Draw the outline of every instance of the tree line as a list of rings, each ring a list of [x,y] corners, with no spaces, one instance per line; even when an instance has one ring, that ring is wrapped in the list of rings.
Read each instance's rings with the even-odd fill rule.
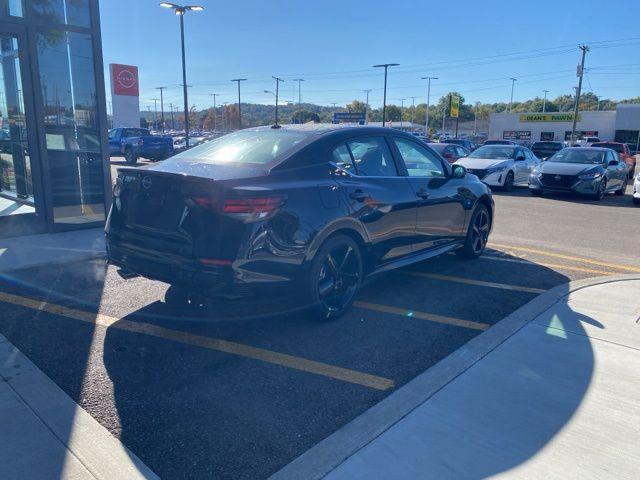
[[[334,112],[365,112],[367,104],[358,100],[354,100],[345,106],[336,108],[307,103],[278,105],[278,123],[305,123],[310,121],[330,123]],[[508,102],[466,104],[464,96],[457,92],[451,92],[429,106],[429,128],[437,129],[442,123],[443,114],[449,115],[449,95],[458,95],[460,100],[459,111],[459,121],[473,121],[476,114],[478,120],[488,120],[491,113],[507,112],[509,108]],[[238,128],[238,104],[228,104],[216,108],[215,113],[213,108],[198,110],[194,105],[189,113],[190,128],[194,130],[234,130]],[[562,95],[552,99],[545,100],[539,97],[521,102],[513,102],[511,111],[515,113],[528,112],[542,112],[544,107],[545,112],[569,112],[574,110],[575,98],[570,95]],[[242,127],[249,127],[273,124],[275,120],[275,106],[249,103],[241,103]],[[386,121],[398,122],[402,120],[424,125],[426,116],[426,103],[402,107],[394,104],[386,105]],[[579,111],[614,110],[619,103],[640,103],[640,97],[622,100],[600,99],[592,92],[581,94]],[[184,114],[174,114],[172,126],[170,117],[165,111],[165,129],[184,129]],[[367,113],[368,122],[382,121],[382,108],[370,108]],[[141,112],[141,121],[144,125],[153,126],[153,113]],[[161,122],[159,113],[156,122]]]

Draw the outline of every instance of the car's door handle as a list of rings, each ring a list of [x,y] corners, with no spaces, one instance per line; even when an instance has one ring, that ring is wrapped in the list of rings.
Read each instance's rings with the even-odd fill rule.
[[[370,196],[361,190],[359,189],[349,194],[349,197],[354,200],[360,201],[364,201],[366,199]]]
[[[422,188],[420,190],[416,192],[416,195],[421,198],[423,199],[427,199],[430,195],[430,194],[426,189]]]

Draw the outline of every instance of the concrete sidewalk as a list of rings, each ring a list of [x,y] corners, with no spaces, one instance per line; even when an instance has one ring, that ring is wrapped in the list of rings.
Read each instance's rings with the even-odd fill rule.
[[[408,384],[278,472],[273,478],[384,479],[468,478],[569,479],[640,479],[640,458],[637,453],[640,438],[640,276],[574,282],[545,293]]]
[[[0,272],[4,272],[29,267],[39,266],[56,263],[65,263],[94,258],[105,257],[104,228],[98,228],[90,229],[51,234],[33,235],[0,239]]]
[[[154,479],[159,478],[118,440],[81,408],[4,337],[0,334],[0,479],[74,479]]]

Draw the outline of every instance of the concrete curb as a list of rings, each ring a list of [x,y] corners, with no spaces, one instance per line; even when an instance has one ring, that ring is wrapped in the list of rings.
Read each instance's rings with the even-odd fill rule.
[[[345,460],[383,433],[453,380],[480,360],[531,321],[569,294],[581,289],[601,284],[630,280],[640,280],[640,275],[636,274],[600,277],[574,281],[552,288],[521,307],[490,328],[467,343],[341,428],[314,446],[270,477],[274,480],[321,479]]]
[[[61,389],[10,342],[0,333],[0,381],[5,381],[28,407],[66,449],[69,454],[74,456],[95,479],[159,479],[142,461],[68,396]],[[60,468],[63,469],[65,458],[59,458]],[[38,458],[33,458],[32,462],[38,462]]]

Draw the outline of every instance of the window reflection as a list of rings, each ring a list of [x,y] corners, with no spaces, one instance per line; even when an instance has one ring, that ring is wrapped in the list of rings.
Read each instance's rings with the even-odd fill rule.
[[[19,17],[23,17],[23,0],[0,0],[0,16],[7,16],[7,15]]]
[[[90,11],[89,0],[31,0],[34,16],[39,19],[52,23],[57,23],[88,27],[90,26]]]
[[[15,37],[3,34],[0,38],[0,54],[1,58],[0,79],[0,216],[35,212],[28,142],[27,135],[21,75],[18,51],[18,42]]]
[[[96,85],[91,35],[52,29],[38,36],[37,42],[44,113],[45,138],[49,163],[53,198],[54,222],[59,223],[75,223],[101,221],[105,218],[103,174],[97,112]]]

